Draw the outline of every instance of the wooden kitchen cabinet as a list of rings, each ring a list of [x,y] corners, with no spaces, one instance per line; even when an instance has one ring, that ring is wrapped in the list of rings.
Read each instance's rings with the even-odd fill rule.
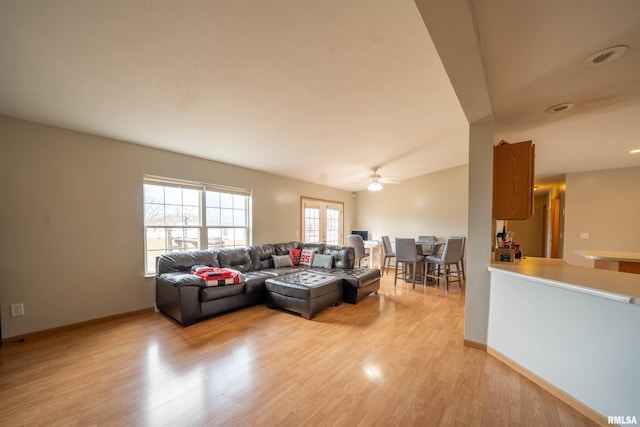
[[[533,213],[533,194],[534,180],[535,146],[531,141],[527,141],[510,144],[503,140],[498,145],[494,146],[493,161],[493,218],[501,220],[521,220],[528,219]]]

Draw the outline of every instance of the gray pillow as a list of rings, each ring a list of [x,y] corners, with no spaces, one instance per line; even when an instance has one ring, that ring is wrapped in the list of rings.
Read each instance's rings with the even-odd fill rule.
[[[312,266],[315,267],[328,268],[332,268],[333,264],[333,255],[315,254],[315,257],[314,257]]]
[[[278,268],[285,267],[292,267],[293,265],[292,261],[289,255],[272,255],[273,263],[274,263],[274,267]]]

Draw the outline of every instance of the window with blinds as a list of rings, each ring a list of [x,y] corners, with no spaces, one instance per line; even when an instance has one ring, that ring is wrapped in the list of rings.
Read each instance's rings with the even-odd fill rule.
[[[155,257],[167,252],[246,246],[250,244],[250,210],[251,194],[248,190],[148,176],[144,176],[144,217],[145,239],[145,275],[155,275]]]

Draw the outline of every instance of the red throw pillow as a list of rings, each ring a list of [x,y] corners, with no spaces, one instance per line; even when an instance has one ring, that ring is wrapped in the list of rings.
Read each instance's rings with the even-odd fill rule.
[[[300,263],[300,259],[302,250],[300,249],[290,249],[289,252],[291,259],[293,265],[299,265]]]

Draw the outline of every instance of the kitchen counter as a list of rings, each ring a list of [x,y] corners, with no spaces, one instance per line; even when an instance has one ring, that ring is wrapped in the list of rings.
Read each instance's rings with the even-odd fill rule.
[[[554,259],[529,257],[512,263],[492,263],[489,267],[490,271],[498,270],[512,274],[525,276],[533,281],[542,282],[551,286],[561,287],[572,291],[584,293],[621,302],[640,305],[640,276],[632,274],[570,265],[560,259]]]
[[[581,250],[577,250],[576,253],[589,259],[598,260],[610,260],[619,261],[640,262],[640,252],[633,252],[611,251],[603,251]]]
[[[577,254],[586,258],[594,260],[594,268],[640,274],[640,252],[605,251],[580,250],[576,250]]]

